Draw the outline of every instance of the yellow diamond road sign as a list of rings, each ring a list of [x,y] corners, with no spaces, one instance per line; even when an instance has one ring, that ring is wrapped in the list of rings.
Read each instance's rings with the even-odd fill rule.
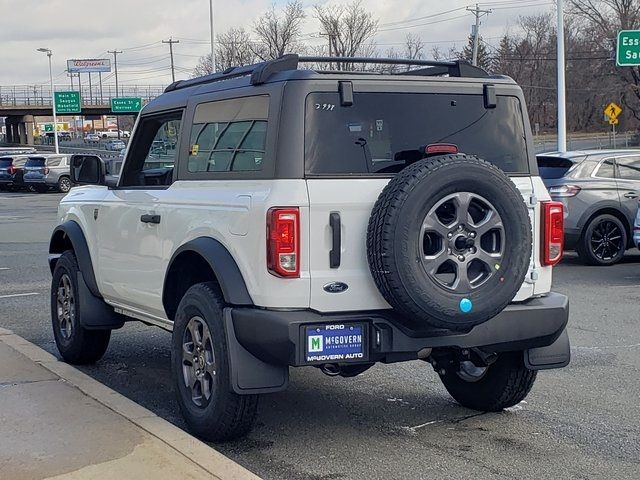
[[[604,114],[611,120],[615,120],[619,116],[622,111],[622,109],[620,106],[613,102],[612,102],[606,106],[604,110]]]

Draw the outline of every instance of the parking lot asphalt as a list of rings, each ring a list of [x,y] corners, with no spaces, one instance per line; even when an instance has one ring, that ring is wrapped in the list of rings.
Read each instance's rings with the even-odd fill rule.
[[[571,311],[569,326],[573,357],[569,368],[542,372],[526,401],[502,413],[480,413],[455,405],[428,364],[420,361],[391,365],[378,365],[354,379],[330,378],[313,368],[292,369],[289,390],[262,397],[256,429],[245,439],[213,446],[224,454],[266,479],[419,479],[444,478],[475,479],[601,478],[640,479],[640,255],[633,249],[620,265],[604,268],[582,266],[571,252],[554,272],[554,290],[570,295]],[[56,208],[61,194],[0,193],[0,325],[57,355],[50,327],[49,296],[50,273],[46,262],[49,235],[56,222]],[[184,429],[184,423],[178,411],[170,381],[170,333],[134,322],[115,332],[104,360],[82,371]]]

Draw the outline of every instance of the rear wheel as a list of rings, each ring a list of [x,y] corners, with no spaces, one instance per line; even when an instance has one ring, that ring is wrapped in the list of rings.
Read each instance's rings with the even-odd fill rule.
[[[627,243],[627,236],[625,227],[617,217],[609,214],[604,214],[597,216],[590,221],[585,228],[576,248],[579,257],[587,264],[597,266],[608,266],[619,262],[624,255]]]
[[[462,406],[476,410],[495,412],[516,405],[526,397],[535,382],[537,372],[527,369],[524,363],[522,352],[507,352],[499,355],[496,361],[487,367],[477,367],[470,362],[460,362],[458,370],[452,369],[445,370],[441,377],[443,384],[452,397]]]
[[[57,347],[64,360],[73,364],[88,364],[93,363],[100,359],[105,353],[109,343],[111,330],[88,330],[83,327],[80,320],[82,314],[79,303],[77,280],[78,267],[75,255],[72,251],[65,251],[58,260],[54,269],[51,290],[51,314],[54,337]]]
[[[180,409],[191,430],[201,438],[211,441],[222,441],[240,437],[249,432],[253,425],[257,411],[258,395],[237,395],[231,385],[229,359],[223,317],[223,299],[219,288],[214,282],[195,284],[186,292],[177,309],[172,340],[172,365],[174,384]]]
[[[68,193],[72,186],[71,181],[69,177],[64,176],[59,178],[58,185],[58,190],[62,193]]]

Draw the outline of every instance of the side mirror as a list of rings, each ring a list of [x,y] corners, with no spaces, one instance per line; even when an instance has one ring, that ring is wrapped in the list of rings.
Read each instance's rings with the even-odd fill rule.
[[[105,183],[106,167],[104,161],[99,156],[91,155],[78,154],[71,157],[71,178],[73,183],[80,185],[104,185]]]

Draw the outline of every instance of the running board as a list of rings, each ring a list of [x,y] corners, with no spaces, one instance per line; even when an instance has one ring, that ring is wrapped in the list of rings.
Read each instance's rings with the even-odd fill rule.
[[[173,322],[165,318],[156,316],[135,308],[118,304],[115,302],[109,302],[113,307],[115,312],[152,325],[157,326],[171,332],[173,329]]]

